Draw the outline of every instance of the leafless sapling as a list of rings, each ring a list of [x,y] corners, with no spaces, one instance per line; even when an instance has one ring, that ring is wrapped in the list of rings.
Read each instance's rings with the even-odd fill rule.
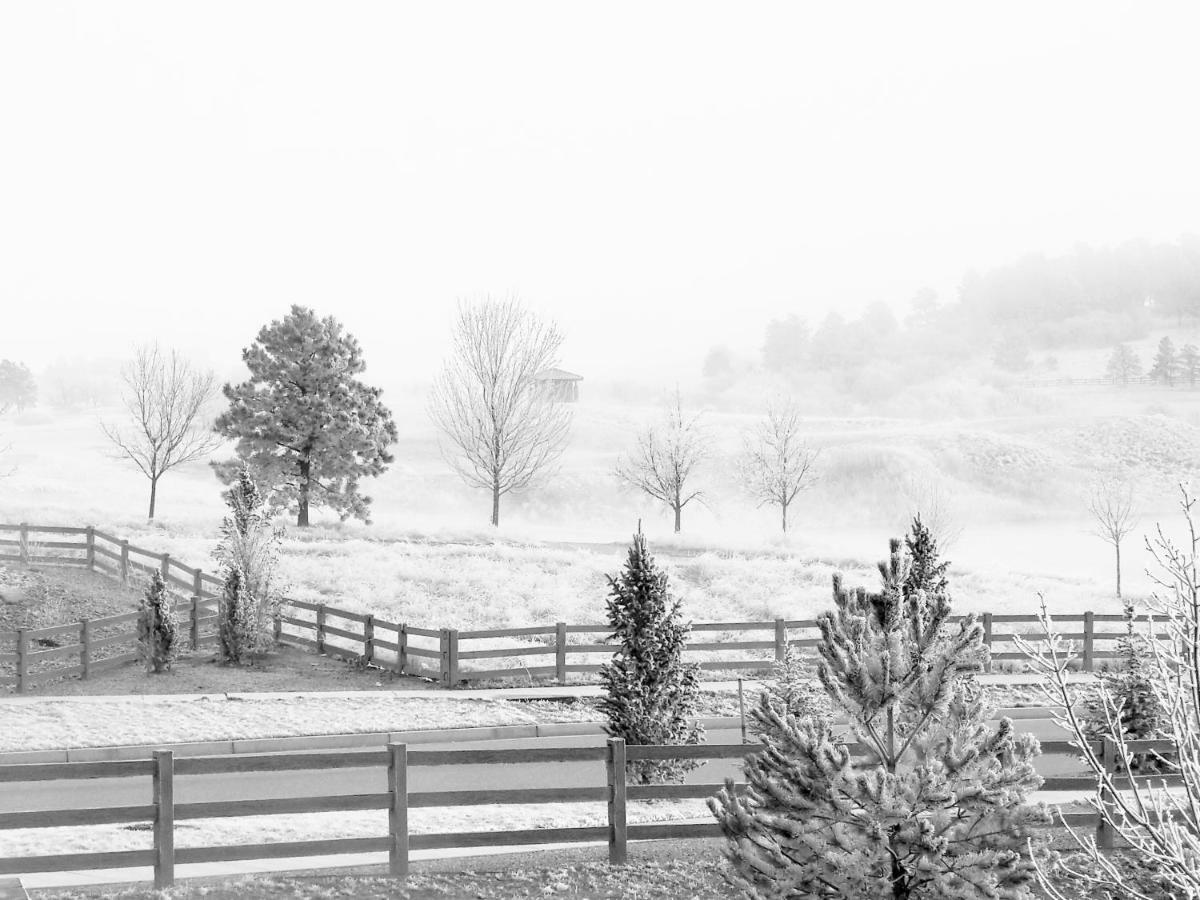
[[[453,351],[434,384],[429,407],[430,416],[443,433],[442,454],[457,474],[469,485],[491,491],[491,525],[499,526],[501,496],[528,487],[538,476],[548,474],[568,443],[572,412],[536,376],[555,365],[564,337],[555,324],[543,321],[512,298],[460,304],[453,336]]]
[[[917,517],[935,538],[941,550],[946,551],[961,538],[963,531],[958,508],[940,482],[930,478],[911,477],[907,480],[904,491],[908,499],[908,506],[905,516],[907,522]]]
[[[626,457],[619,459],[615,474],[623,482],[666,504],[674,513],[674,532],[680,533],[682,513],[685,506],[693,500],[703,501],[703,492],[690,487],[697,467],[709,456],[709,438],[701,425],[701,414],[685,415],[678,388],[667,406],[662,423],[649,425],[637,434],[635,449]]]
[[[200,423],[206,407],[216,394],[216,381],[213,372],[198,370],[175,350],[163,352],[156,343],[137,347],[134,358],[122,369],[124,388],[122,399],[130,420],[125,428],[101,422],[102,431],[117,448],[121,457],[129,459],[150,481],[150,492],[148,518],[154,520],[158,482],[168,471],[182,464],[196,460],[218,447],[222,439]]]
[[[801,491],[811,486],[815,479],[814,465],[820,451],[808,446],[801,436],[799,411],[793,403],[785,401],[770,403],[765,419],[756,424],[743,438],[744,448],[739,471],[744,487],[758,502],[759,507],[769,504],[780,507],[782,531],[787,532],[789,507]]]
[[[1088,510],[1094,522],[1093,530],[1095,534],[1113,546],[1115,553],[1116,597],[1121,599],[1121,542],[1136,526],[1137,518],[1134,508],[1132,486],[1119,478],[1103,478],[1096,482],[1090,490],[1088,498]]]

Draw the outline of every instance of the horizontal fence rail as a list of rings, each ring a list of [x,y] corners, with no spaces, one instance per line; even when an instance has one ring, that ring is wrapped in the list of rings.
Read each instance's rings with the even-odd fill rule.
[[[448,687],[475,682],[551,679],[565,685],[570,677],[595,675],[615,650],[609,625],[557,623],[513,628],[464,630],[427,628],[308,601],[288,598],[275,625],[275,639],[367,666],[435,680]],[[85,567],[128,583],[132,576],[159,571],[177,600],[177,614],[188,624],[188,644],[194,651],[215,644],[221,579],[164,554],[142,548],[91,527],[20,525],[0,525],[0,561]],[[21,692],[34,685],[67,677],[84,677],[137,660],[136,612],[0,634],[0,684]],[[788,647],[810,652],[818,644],[816,621],[779,619],[755,622],[693,623],[687,650],[704,671],[737,673],[770,670],[786,657]],[[1121,656],[1114,643],[1125,635],[1123,630],[1097,630],[1097,625],[1126,622],[1122,614],[1084,613],[1054,617],[1057,624],[1066,628],[1062,637],[1078,642],[1080,668],[1092,672],[1100,661]],[[992,661],[1023,661],[1027,657],[1012,645],[1017,637],[1040,640],[1036,615],[978,614]]]
[[[605,746],[492,750],[409,750],[406,744],[390,743],[385,749],[348,753],[313,752],[268,755],[175,758],[170,750],[155,751],[152,759],[108,762],[0,765],[0,785],[102,778],[149,778],[150,804],[79,809],[58,809],[0,813],[0,830],[139,823],[151,826],[153,849],[40,855],[0,859],[0,875],[152,866],[156,888],[173,884],[175,864],[300,857],[350,853],[387,852],[392,876],[407,875],[411,850],[528,845],[570,842],[607,842],[610,863],[625,863],[629,841],[722,836],[717,822],[672,822],[629,826],[626,810],[630,801],[700,799],[715,796],[724,783],[635,785],[626,783],[629,762],[685,758],[695,760],[738,759],[762,749],[761,743],[670,746],[627,745],[619,738],[610,738]],[[371,837],[174,848],[175,821],[204,819],[386,809],[389,833]],[[351,767],[384,768],[387,776],[386,792],[180,803],[174,801],[174,777],[252,772],[319,771]],[[408,810],[470,806],[591,802],[606,807],[606,824],[582,827],[410,834]],[[574,763],[603,763],[605,784],[562,788],[501,788],[478,790],[412,791],[409,786],[409,771],[421,767]],[[1094,811],[1062,815],[1071,826],[1095,826],[1099,846],[1113,849],[1113,832]],[[1097,781],[1090,777],[1046,777],[1040,791],[1093,791]],[[1068,741],[1048,741],[1041,744],[1044,755],[1080,755]],[[1126,747],[1134,753],[1171,747],[1163,741],[1129,741]],[[1093,747],[1108,763],[1117,757],[1110,739]],[[487,783],[502,785],[504,772],[498,771]],[[1149,776],[1148,781],[1172,783],[1171,777]],[[866,753],[866,747],[850,744],[851,753]]]

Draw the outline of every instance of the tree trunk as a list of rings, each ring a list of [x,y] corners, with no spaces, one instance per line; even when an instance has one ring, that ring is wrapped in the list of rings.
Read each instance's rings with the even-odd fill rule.
[[[782,530],[785,534],[787,532],[788,524],[787,515],[788,505],[785,500],[781,505]]]
[[[498,484],[493,483],[492,490],[492,504],[491,525],[498,528],[500,517],[500,492]]]
[[[151,487],[149,503],[148,520],[153,520],[155,515],[156,499],[156,492],[158,476],[151,477]]]
[[[311,465],[310,459],[302,456],[299,463],[299,473],[300,477],[299,490],[297,527],[309,527],[309,500]]]
[[[1116,559],[1116,595],[1119,600],[1121,597],[1121,569],[1120,544],[1118,541],[1115,545]]]
[[[677,534],[681,532],[681,515],[682,507],[677,504],[674,508],[675,519],[674,517],[674,532]]]

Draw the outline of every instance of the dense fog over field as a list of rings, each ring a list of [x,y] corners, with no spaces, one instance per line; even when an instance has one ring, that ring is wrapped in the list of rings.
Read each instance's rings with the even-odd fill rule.
[[[1004,573],[1013,604],[1062,589],[1072,605],[1112,603],[1112,548],[1093,534],[1087,496],[1103,478],[1131,494],[1137,527],[1125,539],[1127,589],[1144,592],[1142,533],[1176,516],[1177,486],[1200,468],[1200,273],[1198,133],[1186,115],[1199,67],[1177,20],[1127,3],[1012,5],[983,14],[949,3],[855,11],[779,4],[731,13],[715,7],[608,5],[602,15],[552,4],[420,8],[371,3],[333,16],[316,3],[208,4],[203,11],[135,3],[6,5],[0,18],[0,112],[17,140],[0,143],[0,167],[14,173],[0,212],[0,359],[25,366],[37,399],[0,403],[0,521],[89,522],[207,549],[222,513],[221,486],[209,464],[235,458],[230,437],[162,478],[154,526],[145,524],[146,480],[102,432],[123,421],[121,368],[150,340],[231,385],[248,377],[241,352],[296,304],[337,320],[362,346],[363,384],[380,389],[397,431],[383,475],[363,478],[372,525],[317,509],[307,538],[602,546],[606,566],[640,519],[652,540],[684,552],[872,563],[916,511],[941,518],[949,556],[962,571]],[[456,310],[487,298],[513,298],[562,333],[553,366],[582,376],[562,457],[504,500],[500,527],[490,527],[491,498],[456,475],[430,411],[434,379],[452,355]],[[615,474],[674,393],[705,439],[678,536],[668,508]],[[781,530],[779,510],[749,494],[742,473],[746,441],[772,404],[790,404],[815,463]],[[205,430],[230,404],[218,392],[196,420]]]

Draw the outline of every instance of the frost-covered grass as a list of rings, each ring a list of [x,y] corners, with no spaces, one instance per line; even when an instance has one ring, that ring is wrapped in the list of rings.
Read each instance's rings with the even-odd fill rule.
[[[934,423],[908,419],[824,417],[807,420],[810,439],[822,448],[819,484],[800,498],[791,535],[778,534],[774,510],[757,510],[740,494],[730,475],[740,429],[753,420],[753,412],[712,412],[708,417],[717,455],[700,477],[710,505],[688,507],[683,536],[672,535],[666,512],[617,486],[611,466],[637,426],[654,413],[653,395],[631,405],[586,398],[577,408],[572,443],[556,476],[524,494],[506,498],[500,531],[486,527],[486,499],[457,482],[441,458],[418,391],[388,397],[404,426],[391,471],[365,486],[375,499],[373,526],[320,519],[312,530],[289,529],[283,568],[294,596],[429,627],[484,628],[602,620],[606,575],[620,569],[625,541],[640,519],[690,618],[698,622],[810,617],[828,604],[829,577],[840,569],[851,584],[875,585],[874,563],[886,554],[888,536],[902,534],[913,480],[936,479],[943,485],[964,532],[950,551],[955,604],[959,610],[1033,612],[1041,590],[1056,612],[1120,609],[1111,595],[1111,550],[1088,532],[1081,491],[1091,469],[1120,462],[1157,487],[1141,527],[1175,514],[1161,495],[1161,483],[1199,466],[1200,428],[1165,416],[991,419]],[[223,509],[217,481],[201,462],[170,472],[160,484],[159,522],[145,523],[146,480],[112,454],[96,424],[119,414],[116,408],[65,415],[38,410],[0,421],[16,474],[0,483],[0,521],[93,525],[207,569]],[[1147,590],[1135,532],[1127,549],[1126,588],[1132,594]]]

